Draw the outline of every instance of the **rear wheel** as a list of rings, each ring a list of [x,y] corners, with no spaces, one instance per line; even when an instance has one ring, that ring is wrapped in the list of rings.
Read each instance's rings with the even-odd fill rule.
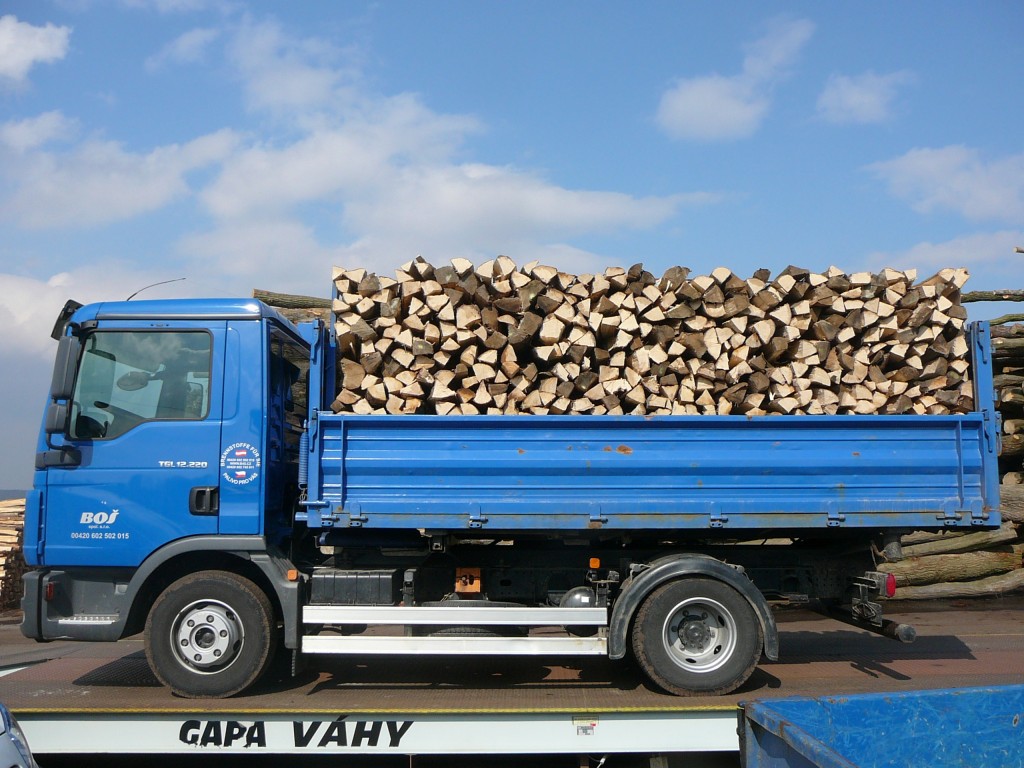
[[[144,628],[147,659],[157,678],[177,695],[187,697],[228,697],[245,690],[262,676],[273,658],[277,640],[273,609],[267,596],[252,582],[236,574],[223,571],[206,571],[188,575],[171,584],[154,603]]]
[[[648,677],[661,688],[677,695],[718,695],[733,691],[746,681],[759,661],[763,644],[763,633],[756,615],[747,600],[733,588],[721,582],[706,578],[687,578],[667,583],[654,590],[642,603],[635,619],[632,641],[635,656]]]

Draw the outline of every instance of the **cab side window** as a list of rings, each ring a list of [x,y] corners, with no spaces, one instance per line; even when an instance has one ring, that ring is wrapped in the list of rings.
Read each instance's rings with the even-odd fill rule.
[[[141,423],[157,420],[202,420],[208,415],[211,365],[211,336],[203,331],[96,331],[86,338],[75,387],[70,437],[78,439],[110,439],[121,435]]]

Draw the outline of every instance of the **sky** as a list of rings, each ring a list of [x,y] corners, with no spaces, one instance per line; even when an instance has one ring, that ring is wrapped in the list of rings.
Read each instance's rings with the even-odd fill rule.
[[[142,297],[247,296],[256,288],[329,297],[331,266],[364,267],[386,274],[419,254],[436,264],[461,256],[479,263],[504,253],[520,264],[536,259],[576,274],[642,262],[655,275],[676,264],[704,274],[722,265],[745,277],[760,268],[918,269],[922,278],[950,265],[968,267],[968,289],[1024,288],[1024,184],[1024,4],[1019,0],[838,3],[650,0],[646,2],[435,0],[431,2],[172,0],[0,0],[0,355],[6,436],[0,443],[0,488],[27,488],[55,349],[48,332],[64,300],[120,300],[149,285]],[[978,320],[1008,310],[1002,304],[969,307]]]

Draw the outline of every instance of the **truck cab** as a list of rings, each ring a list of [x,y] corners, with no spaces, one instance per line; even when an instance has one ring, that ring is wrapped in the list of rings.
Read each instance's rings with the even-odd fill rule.
[[[296,499],[299,443],[305,415],[311,347],[322,343],[323,329],[310,326],[301,331],[278,312],[252,299],[101,303],[79,308],[55,330],[60,347],[37,453],[33,489],[27,499],[25,556],[34,569],[27,578],[24,633],[41,640],[64,638],[111,640],[140,631],[145,620],[139,589],[153,592],[193,569],[197,553],[207,551],[205,562],[236,558],[273,593],[294,591],[272,565],[286,549],[291,530],[290,515]]]

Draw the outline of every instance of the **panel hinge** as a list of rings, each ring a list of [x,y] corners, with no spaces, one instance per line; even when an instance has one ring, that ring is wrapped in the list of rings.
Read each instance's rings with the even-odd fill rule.
[[[359,504],[353,504],[345,508],[348,514],[348,527],[360,527],[368,521],[368,517],[361,512],[361,508]]]
[[[948,504],[941,514],[937,514],[936,518],[948,526],[956,526],[962,519],[966,510],[958,509],[959,504]]]
[[[972,525],[978,526],[987,524],[990,517],[990,510],[985,507],[981,498],[972,500],[968,509],[959,509],[958,513],[964,515],[969,515]]]
[[[834,503],[830,503],[826,505],[827,517],[827,527],[840,527],[845,521],[845,514],[839,511]]]
[[[728,516],[724,514],[718,506],[714,505],[710,511],[709,526],[713,528],[721,528],[726,526],[728,522]]]
[[[469,516],[468,527],[473,528],[481,528],[488,523],[488,518],[484,516],[480,508],[481,507],[475,507]]]

